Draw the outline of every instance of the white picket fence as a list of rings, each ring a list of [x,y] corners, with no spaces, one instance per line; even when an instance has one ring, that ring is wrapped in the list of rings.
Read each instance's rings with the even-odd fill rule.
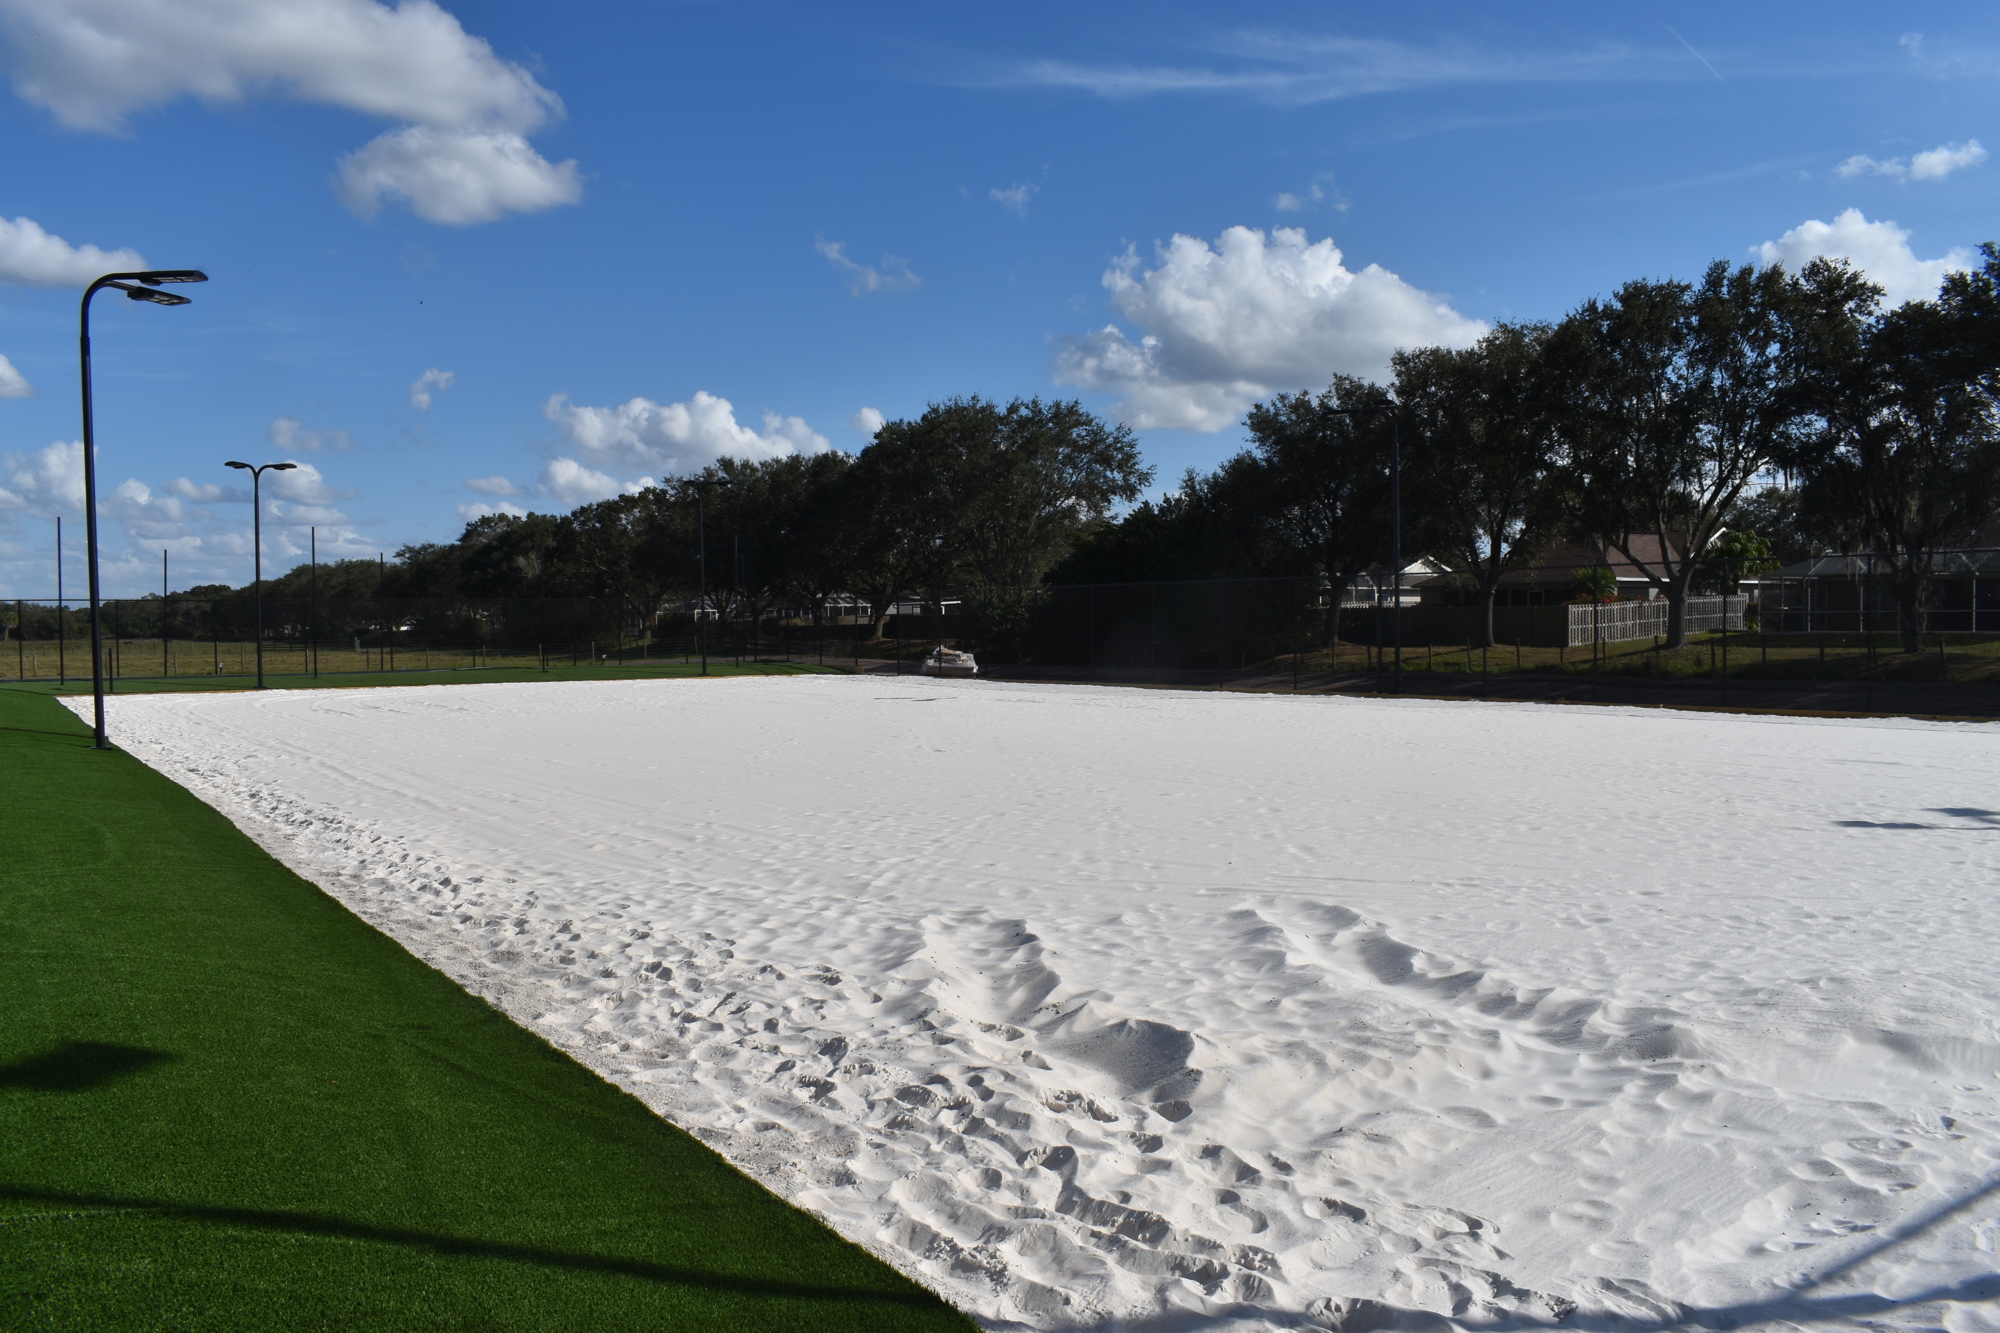
[[[1669,603],[1664,599],[1569,605],[1568,642],[1572,648],[1596,643],[1614,643],[1666,635]],[[1690,634],[1724,629],[1743,630],[1748,597],[1740,595],[1689,598],[1686,604],[1685,630]]]

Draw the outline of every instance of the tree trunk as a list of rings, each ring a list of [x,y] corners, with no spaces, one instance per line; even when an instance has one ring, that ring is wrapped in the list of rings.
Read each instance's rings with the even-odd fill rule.
[[[1912,553],[1897,561],[1892,575],[1897,606],[1897,617],[1901,651],[1907,655],[1921,652],[1921,637],[1924,626],[1922,601],[1926,583],[1923,560]]]
[[[1670,650],[1685,646],[1687,636],[1686,629],[1686,614],[1688,574],[1684,573],[1667,583],[1664,592],[1668,605],[1665,647]]]
[[[1469,647],[1488,649],[1495,645],[1494,612],[1498,582],[1505,569],[1481,565],[1479,577],[1479,605],[1480,613],[1476,633],[1468,636],[1471,641]]]

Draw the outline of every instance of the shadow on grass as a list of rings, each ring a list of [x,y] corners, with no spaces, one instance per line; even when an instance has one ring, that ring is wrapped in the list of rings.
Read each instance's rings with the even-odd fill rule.
[[[72,1041],[52,1050],[0,1066],[0,1089],[17,1088],[48,1092],[72,1093],[92,1090],[176,1057],[169,1053],[106,1043]]]
[[[303,1212],[180,1203],[136,1197],[75,1193],[0,1184],[0,1200],[135,1213],[212,1226],[391,1245],[441,1256],[498,1260],[547,1268],[631,1278],[646,1282],[781,1299],[926,1307],[939,1305],[937,1296],[920,1289],[902,1291],[820,1287],[704,1271],[633,1259],[572,1253],[529,1246],[433,1234],[409,1229],[374,1225]]]

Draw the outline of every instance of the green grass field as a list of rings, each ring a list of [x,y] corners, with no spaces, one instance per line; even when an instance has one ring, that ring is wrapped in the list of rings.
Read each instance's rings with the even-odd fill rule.
[[[1922,652],[1905,654],[1895,633],[1760,634],[1752,631],[1693,635],[1683,647],[1668,651],[1649,639],[1563,649],[1501,645],[1484,650],[1457,643],[1406,641],[1403,653],[1404,672],[1585,675],[1594,673],[1695,678],[1726,674],[1740,679],[2000,683],[2000,638],[1990,634],[1924,634]],[[1388,661],[1387,651],[1372,646],[1343,641],[1335,658],[1323,648],[1297,658],[1302,671],[1376,670]],[[1284,654],[1273,659],[1275,669],[1291,670],[1293,657]]]
[[[267,682],[289,678],[433,672],[446,674],[496,669],[542,674],[593,673],[600,676],[625,670],[699,669],[699,657],[690,644],[625,640],[516,649],[490,646],[451,647],[403,644],[354,648],[335,642],[306,645],[290,641],[269,642],[264,649]],[[159,678],[200,682],[255,677],[256,653],[254,641],[137,639],[107,634],[103,645],[105,675],[120,682]],[[856,646],[850,640],[767,634],[754,641],[719,634],[711,643],[710,669],[812,663],[836,667],[850,663]],[[0,625],[0,682],[90,681],[90,647],[87,631],[66,641],[12,638]]]
[[[0,1329],[970,1330],[964,1317],[731,1168],[701,1144],[466,993],[266,855],[217,813],[126,754],[88,749],[86,729],[44,692],[0,688],[0,771],[7,773],[0,911]]]

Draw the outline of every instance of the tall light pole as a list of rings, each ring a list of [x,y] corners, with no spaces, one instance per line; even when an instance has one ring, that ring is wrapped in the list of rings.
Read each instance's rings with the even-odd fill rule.
[[[91,300],[98,291],[107,287],[123,290],[129,299],[167,306],[190,305],[190,298],[157,290],[162,284],[207,282],[207,274],[192,269],[109,273],[89,284],[80,302],[80,379],[81,385],[88,579],[93,669],[94,719],[94,748],[110,749],[105,727],[104,680],[102,667],[100,593],[95,476],[94,428],[89,318]]]
[[[1400,454],[1399,415],[1394,402],[1384,402],[1362,408],[1343,408],[1331,409],[1336,414],[1359,418],[1374,413],[1386,413],[1392,425],[1391,481],[1392,493],[1392,542],[1393,588],[1392,637],[1394,655],[1392,692],[1401,693],[1401,580],[1403,568],[1400,511]]]
[[[298,465],[291,462],[268,463],[259,467],[236,461],[230,461],[225,464],[231,468],[250,471],[253,477],[253,548],[254,592],[256,627],[256,649],[257,689],[265,689],[263,646],[264,635],[261,602],[261,513],[260,484],[262,472],[268,470],[292,470]]]
[[[712,487],[733,485],[733,480],[726,477],[692,479],[690,483],[697,493],[698,529],[698,563],[700,583],[700,600],[697,606],[697,629],[701,660],[701,675],[709,675],[705,625],[705,615],[708,602],[705,530],[705,500],[707,492]]]

